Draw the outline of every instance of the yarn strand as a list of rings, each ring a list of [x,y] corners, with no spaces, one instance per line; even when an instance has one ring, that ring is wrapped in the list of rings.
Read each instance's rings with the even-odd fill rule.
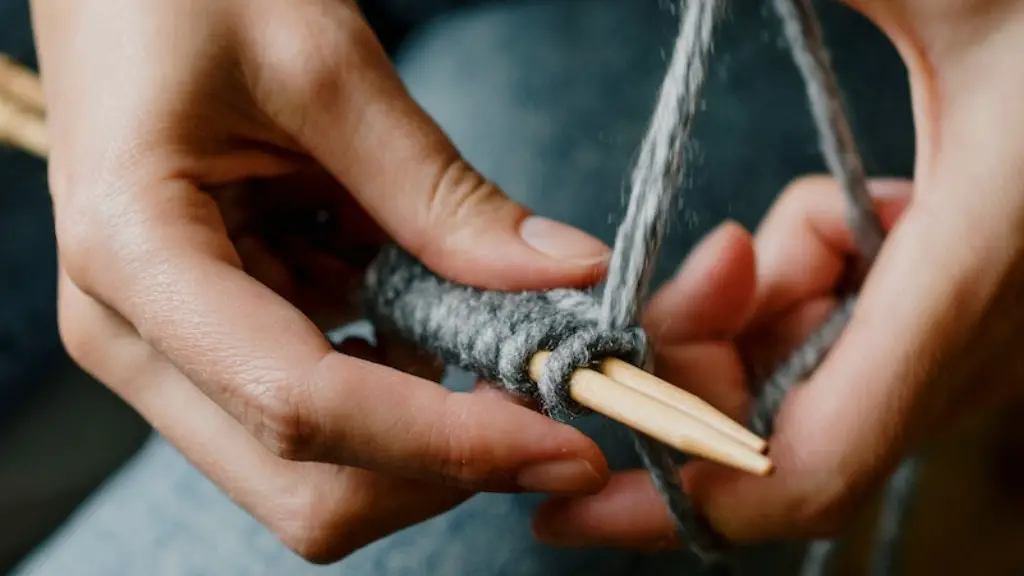
[[[714,26],[724,4],[723,0],[692,0],[680,8],[679,32],[648,130],[642,142],[632,174],[629,201],[624,219],[619,226],[603,294],[600,321],[603,329],[617,330],[639,323],[639,317],[648,295],[650,281],[671,212],[672,202],[682,183],[685,164],[686,145],[690,135],[712,47]],[[635,447],[656,488],[670,511],[676,530],[691,549],[708,564],[720,559],[724,542],[695,510],[683,489],[672,449],[634,431]],[[644,368],[650,370],[652,366],[649,352],[644,350]]]
[[[802,75],[819,137],[822,153],[831,173],[838,179],[849,206],[848,219],[858,249],[868,265],[873,262],[881,247],[885,234],[867,189],[866,173],[846,114],[842,96],[837,79],[833,71],[820,22],[811,0],[773,0],[774,8],[781,21],[794,61]]]
[[[712,48],[713,29],[725,0],[691,0],[680,9],[680,28],[668,68],[647,133],[643,139],[631,177],[630,194],[626,213],[617,231],[602,303],[602,317],[606,327],[621,327],[633,323],[647,296],[652,272],[665,233],[673,199],[682,182],[687,140],[690,135],[706,73],[706,67]]]

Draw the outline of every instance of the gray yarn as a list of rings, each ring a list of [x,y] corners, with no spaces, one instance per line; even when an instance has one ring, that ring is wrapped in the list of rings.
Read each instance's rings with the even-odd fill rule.
[[[902,559],[900,547],[902,534],[907,518],[919,464],[918,457],[914,456],[905,460],[890,478],[884,491],[868,572],[874,576],[892,576],[899,573]],[[838,545],[834,540],[814,540],[808,547],[800,573],[801,576],[819,576],[828,573]]]
[[[807,378],[821,364],[828,352],[841,335],[851,316],[856,302],[856,297],[851,295],[844,298],[820,326],[799,345],[790,355],[763,383],[753,408],[752,425],[755,432],[768,438],[773,432],[773,421],[787,393],[795,386]]]
[[[911,496],[916,480],[919,464],[917,455],[906,459],[890,478],[885,489],[881,509],[881,514],[876,533],[870,573],[875,576],[891,576],[898,573],[902,558],[900,547],[903,530],[911,505]]]
[[[368,308],[379,327],[397,333],[448,363],[475,373],[522,397],[539,400],[545,413],[562,422],[587,411],[568,396],[568,381],[574,369],[590,365],[606,357],[617,357],[634,364],[641,363],[646,337],[640,327],[628,326],[618,330],[599,329],[599,302],[588,292],[566,289],[512,293],[485,291],[452,283],[432,273],[410,255],[396,246],[386,246],[371,266],[365,279]],[[551,351],[541,380],[535,385],[529,374],[529,360],[540,350]]]
[[[562,421],[587,412],[568,396],[568,381],[574,370],[613,355],[648,370],[652,369],[646,338],[637,319],[647,299],[652,269],[665,233],[672,200],[681,184],[686,146],[711,50],[713,29],[725,0],[691,0],[680,9],[680,31],[650,125],[633,170],[628,208],[617,234],[608,277],[600,303],[591,292],[573,290],[509,293],[483,291],[442,280],[396,246],[386,248],[371,266],[367,279],[368,309],[377,326],[394,331],[450,363],[473,372],[521,396],[538,399],[545,413]],[[885,237],[866,187],[866,179],[811,0],[772,0],[806,87],[825,162],[841,185],[849,207],[848,217],[865,266],[871,265]],[[856,297],[845,296],[830,317],[776,369],[762,385],[752,413],[752,425],[763,434],[770,434],[776,413],[789,390],[809,377],[838,339],[852,315]],[[677,530],[692,549],[707,562],[721,560],[727,544],[694,508],[682,488],[672,449],[636,432],[634,439],[639,455],[672,514]],[[824,573],[836,543],[820,540],[812,544],[802,574],[814,576]],[[540,349],[553,352],[537,385],[532,384],[527,363]]]
[[[721,0],[698,0],[689,2],[680,12],[680,29],[647,133],[643,139],[631,178],[629,202],[625,216],[617,232],[602,304],[602,317],[606,326],[624,326],[635,322],[647,296],[652,270],[665,233],[673,199],[682,182],[685,150],[699,102],[699,98],[712,45],[712,34],[715,22],[725,3]]]
[[[724,4],[721,0],[703,0],[689,3],[680,12],[680,26],[673,51],[648,130],[642,142],[632,174],[629,201],[624,218],[618,229],[602,299],[601,325],[608,329],[619,329],[637,323],[648,296],[650,280],[671,211],[672,201],[682,182],[686,147],[696,113],[712,45],[713,28]],[[634,445],[656,489],[670,511],[676,530],[692,551],[706,563],[720,561],[725,543],[695,509],[683,489],[672,449],[637,432],[633,432]],[[646,349],[643,367],[649,370],[653,367]]]
[[[834,555],[837,545],[836,541],[825,539],[811,541],[806,550],[803,563],[800,570],[800,576],[817,576],[827,573]]]
[[[818,133],[822,154],[831,173],[839,182],[847,202],[849,225],[862,258],[869,264],[874,261],[885,237],[885,233],[868,192],[865,171],[845,111],[843,100],[824,40],[821,25],[811,0],[773,0],[773,6],[782,23],[792,56],[803,78]]]

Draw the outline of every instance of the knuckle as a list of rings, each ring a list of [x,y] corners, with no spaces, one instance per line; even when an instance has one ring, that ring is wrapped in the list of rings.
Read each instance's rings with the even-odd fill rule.
[[[247,386],[242,393],[242,417],[252,433],[272,454],[284,460],[297,461],[309,461],[317,458],[314,428],[299,394],[294,391],[287,391],[288,383],[284,379],[276,382],[269,382]]]
[[[105,243],[100,231],[104,227],[96,225],[96,218],[87,212],[76,218],[67,214],[74,210],[55,210],[55,231],[59,259],[69,278],[84,290],[89,291],[94,275],[95,266],[100,262],[98,257],[104,253]]]
[[[314,483],[310,482],[291,494],[289,498],[279,504],[279,508],[270,525],[271,530],[282,543],[306,561],[316,564],[330,564],[340,560],[357,549],[350,534],[358,527],[353,520],[353,511],[345,499],[332,501]]]
[[[492,472],[487,463],[489,459],[481,457],[473,439],[476,435],[472,427],[471,407],[459,394],[448,394],[444,408],[431,429],[428,452],[430,460],[429,465],[438,476],[457,486],[474,486],[485,480]]]
[[[510,210],[523,210],[514,203],[507,201],[502,191],[493,183],[486,179],[463,159],[452,147],[447,154],[442,154],[438,174],[427,191],[424,210],[426,230],[446,230],[446,234],[428,235],[424,239],[425,245],[421,247],[421,254],[442,253],[452,244],[458,243],[460,235],[467,235],[477,233],[481,227],[494,225],[498,213]]]
[[[432,225],[472,224],[476,219],[468,217],[479,215],[481,210],[494,203],[495,199],[502,196],[494,184],[485,179],[460,156],[453,152],[443,164],[437,179],[428,192],[428,222]]]
[[[297,134],[305,134],[330,111],[349,109],[351,103],[346,100],[350,95],[346,82],[361,67],[365,67],[368,51],[374,47],[376,40],[371,29],[360,16],[344,3],[326,9],[317,2],[317,10],[332,9],[342,13],[324,19],[323,14],[311,14],[305,9],[283,11],[280,15],[283,24],[261,31],[257,45],[261,54],[260,67],[252,77],[252,90],[257,100],[272,118],[287,130]]]
[[[146,261],[151,247],[147,241],[147,227],[131,195],[123,193],[126,183],[113,182],[99,186],[81,186],[54,204],[54,219],[58,257],[69,278],[86,294],[98,298],[104,282],[111,282],[119,270],[129,266],[131,262]]]

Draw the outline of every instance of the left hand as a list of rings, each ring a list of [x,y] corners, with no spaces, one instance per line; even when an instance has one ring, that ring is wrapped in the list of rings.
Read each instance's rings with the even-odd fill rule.
[[[889,37],[906,65],[911,88],[916,136],[912,204],[880,202],[888,226],[899,216],[859,292],[857,307],[841,338],[815,373],[785,398],[770,445],[776,473],[765,479],[704,462],[689,463],[683,471],[687,491],[715,528],[733,542],[831,536],[910,450],[957,420],[979,409],[1024,396],[1024,362],[1020,353],[1024,319],[1024,171],[1024,136],[1012,127],[1024,125],[1024,77],[1019,72],[1024,35],[1024,0],[847,0]],[[710,238],[682,272],[653,302],[648,325],[660,348],[657,358],[663,376],[700,394],[738,418],[746,417],[749,398],[741,359],[759,364],[800,342],[834,304],[832,293],[852,246],[835,186],[827,195],[819,179],[795,188],[777,203],[753,242],[732,226]],[[555,543],[659,547],[672,544],[670,519],[643,471],[617,475],[599,495],[550,501],[537,514],[535,526],[540,538]]]
[[[677,276],[657,292],[646,312],[646,325],[653,342],[657,375],[698,395],[738,421],[747,421],[752,397],[746,366],[771,366],[814,329],[835,305],[834,288],[843,277],[846,260],[855,250],[845,219],[845,206],[837,186],[829,179],[805,179],[792,186],[779,198],[755,238],[736,224],[724,224],[705,239],[689,257]],[[823,478],[820,454],[839,450],[850,427],[839,425],[809,436],[791,423],[804,417],[790,410],[780,435],[772,439],[771,456],[777,468],[771,477],[757,478],[701,460],[687,464],[682,471],[688,493],[727,537],[742,540],[793,536],[795,531],[827,532],[846,517],[845,511],[817,503],[832,502],[835,487],[853,485],[847,478]],[[674,540],[671,519],[645,470],[617,473],[604,490],[595,495],[550,500],[542,506],[535,517],[535,533],[546,542],[564,545],[604,545],[654,549],[683,544]],[[910,199],[910,183],[900,181],[873,182],[878,210],[887,228],[893,224]],[[837,395],[834,401],[849,403],[853,419],[873,401],[852,389],[850,395]],[[800,504],[769,496],[787,486],[786,494],[800,494]]]

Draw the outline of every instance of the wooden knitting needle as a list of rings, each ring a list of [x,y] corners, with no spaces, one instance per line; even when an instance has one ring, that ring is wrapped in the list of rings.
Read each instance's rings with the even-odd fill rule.
[[[5,142],[45,159],[48,153],[48,146],[45,122],[42,118],[7,100],[0,93],[0,142]]]
[[[701,420],[619,382],[599,372],[588,369],[577,369],[571,378],[569,391],[574,400],[631,428],[658,440],[682,452],[698,456],[760,476],[768,475],[773,467],[771,461],[764,455],[744,444],[708,425]],[[542,351],[534,355],[530,362],[530,375],[535,381],[540,379],[550,353]]]
[[[22,66],[6,55],[0,54],[0,142],[5,142],[45,159],[48,153],[45,123],[42,117],[45,113],[45,103],[42,86],[37,75],[32,71]]]
[[[742,443],[757,452],[765,452],[768,442],[730,418],[699,397],[680,388],[662,380],[651,374],[619,359],[610,358],[601,362],[598,368],[600,372],[622,384],[682,411]]]
[[[20,64],[5,54],[0,54],[0,93],[7,94],[15,104],[39,115],[44,115],[46,109],[43,89],[38,77],[32,70]]]

